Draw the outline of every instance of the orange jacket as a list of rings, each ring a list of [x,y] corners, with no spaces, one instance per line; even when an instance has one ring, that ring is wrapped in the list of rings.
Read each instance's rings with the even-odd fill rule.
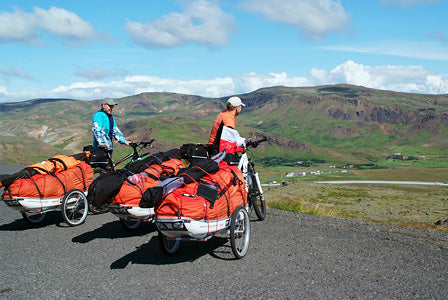
[[[236,122],[236,118],[234,114],[233,115],[231,111],[228,110],[224,110],[226,111],[221,112],[216,118],[212,128],[211,131],[209,140],[208,145],[219,145],[219,142],[223,126],[231,127],[231,128],[235,129]]]

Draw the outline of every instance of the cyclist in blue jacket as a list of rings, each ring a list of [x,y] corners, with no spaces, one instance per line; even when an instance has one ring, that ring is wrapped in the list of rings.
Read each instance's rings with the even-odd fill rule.
[[[113,151],[113,147],[112,138],[114,138],[121,144],[125,144],[129,146],[130,142],[126,140],[119,128],[118,128],[113,116],[112,115],[113,107],[118,104],[111,98],[107,98],[102,101],[101,105],[101,109],[93,115],[92,121],[93,143],[93,147],[104,146],[111,152]]]

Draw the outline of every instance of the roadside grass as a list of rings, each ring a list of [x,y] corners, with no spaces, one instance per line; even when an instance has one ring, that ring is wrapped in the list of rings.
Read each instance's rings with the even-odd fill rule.
[[[269,207],[281,210],[287,211],[302,212],[300,213],[319,215],[333,217],[335,216],[334,208],[330,205],[325,204],[319,202],[315,203],[307,201],[303,196],[294,197],[288,196],[279,196],[278,198],[270,200],[268,203]]]
[[[441,186],[406,185],[384,184],[367,184],[363,183],[345,184],[333,184],[319,183],[319,181],[344,180],[387,180],[410,181],[430,181],[443,182],[447,181],[448,169],[440,168],[406,168],[387,170],[351,170],[347,174],[308,176],[302,178],[286,181],[282,186],[268,186],[264,188],[266,201],[268,207],[291,211],[364,221],[426,230],[448,232],[448,186]]]

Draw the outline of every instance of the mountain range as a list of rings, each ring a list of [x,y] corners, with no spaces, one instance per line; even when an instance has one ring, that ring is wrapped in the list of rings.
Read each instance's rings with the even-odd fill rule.
[[[327,161],[359,163],[382,160],[394,153],[400,152],[408,155],[442,157],[448,149],[448,95],[428,95],[404,93],[372,89],[354,85],[331,85],[325,86],[292,88],[280,86],[260,89],[250,93],[238,95],[246,105],[237,119],[237,128],[242,136],[255,138],[265,136],[269,138],[259,155],[297,159],[323,159]],[[92,143],[91,122],[92,115],[100,108],[100,100],[86,101],[67,99],[36,99],[22,102],[0,103],[0,161],[28,164],[59,154],[71,154],[81,152],[83,146]],[[217,114],[224,109],[227,97],[219,98],[207,98],[198,96],[169,93],[144,93],[115,100],[119,103],[114,110],[114,116],[122,132],[133,141],[155,138],[154,151],[163,151],[188,143],[206,143],[212,123]]]

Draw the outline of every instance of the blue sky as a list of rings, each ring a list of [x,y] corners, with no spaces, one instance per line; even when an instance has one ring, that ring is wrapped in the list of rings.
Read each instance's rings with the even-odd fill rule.
[[[264,87],[280,85],[300,87],[344,83],[395,91],[431,94],[448,94],[448,0],[245,0],[127,0],[93,0],[62,1],[1,0],[0,8],[0,102],[19,101],[36,98],[69,98],[87,100],[133,95],[145,92],[174,92],[213,97],[220,97],[249,92]]]

